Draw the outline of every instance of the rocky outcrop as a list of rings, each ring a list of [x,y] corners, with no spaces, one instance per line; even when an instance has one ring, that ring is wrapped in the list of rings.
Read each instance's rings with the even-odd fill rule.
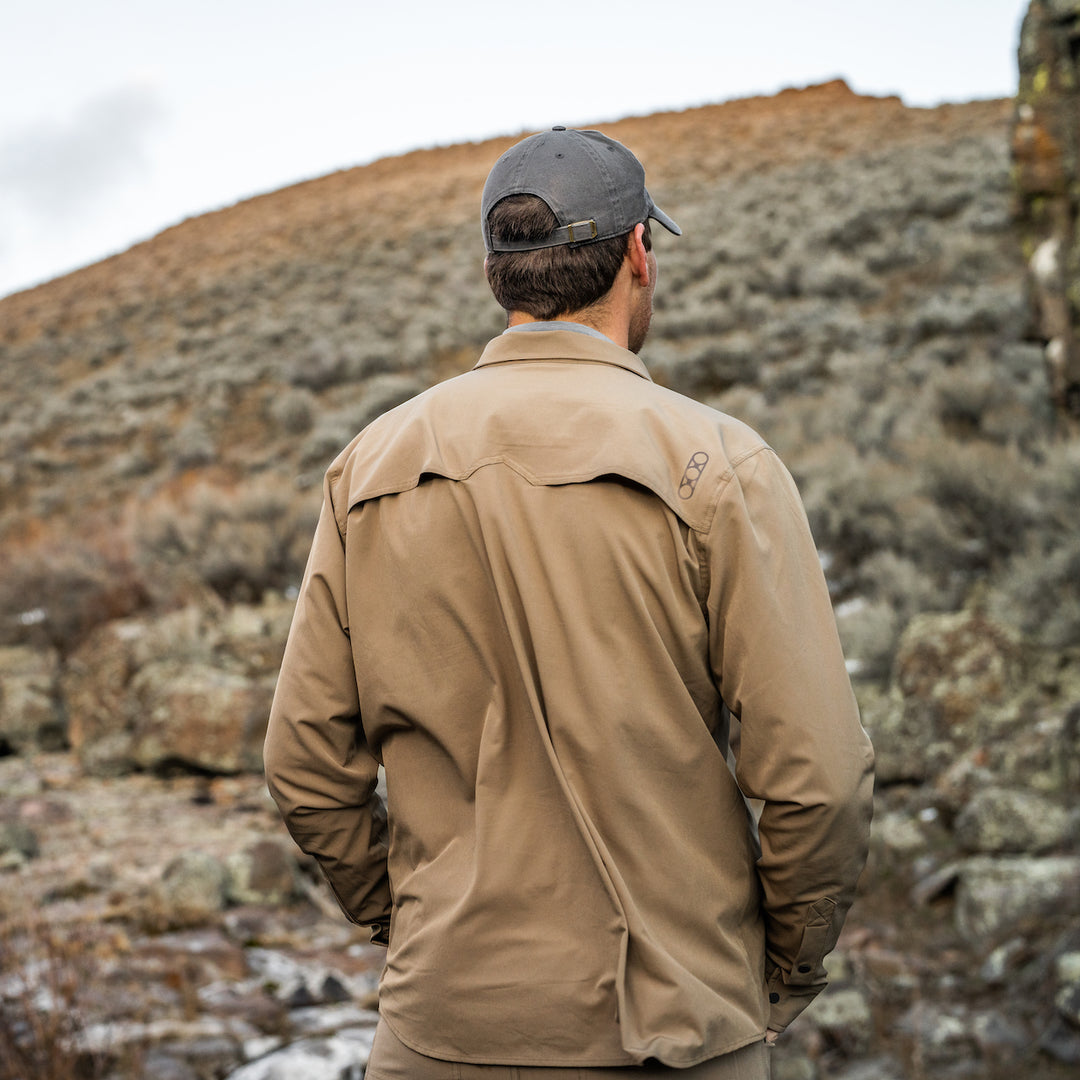
[[[62,659],[55,650],[25,645],[0,647],[0,756],[72,748],[88,774],[101,776],[178,768],[216,774],[260,771],[261,749],[273,688],[292,613],[293,600],[269,593],[260,604],[190,606],[173,612],[108,621],[90,634],[72,653]]]
[[[960,612],[922,615],[907,626],[888,684],[857,683],[864,716],[881,760],[869,865],[858,902],[829,966],[831,988],[793,1025],[772,1056],[777,1078],[908,1078],[913,1060],[931,1075],[947,1076],[963,1062],[970,1075],[996,1079],[1037,1053],[1040,1077],[1063,1078],[1080,1057],[1080,935],[1080,812],[1076,800],[1080,752],[1080,654],[1035,651],[976,604]],[[138,1061],[138,1077],[211,1076],[268,1079],[284,1071],[301,1077],[314,1060],[357,1070],[370,1048],[380,953],[342,919],[313,866],[285,840],[258,776],[178,772],[175,758],[161,779],[144,773],[95,776],[89,736],[80,756],[38,752],[0,759],[0,871],[73,926],[96,926],[105,939],[83,952],[104,992],[70,1004],[83,1021],[79,1051],[118,1063]],[[161,633],[186,662],[249,675],[277,657],[277,647],[256,648],[269,624],[285,625],[289,602],[284,600],[226,615],[181,611],[168,616],[167,628],[130,620],[87,646],[79,663],[98,666],[107,686],[96,697],[124,711],[135,673],[152,667],[150,639]],[[149,1010],[131,1010],[119,971],[138,979]],[[94,820],[91,854],[77,853],[87,818]],[[100,736],[135,745],[137,725]],[[13,985],[0,982],[0,1008],[15,1008]],[[123,927],[121,946],[108,936]]]
[[[1074,977],[1066,959],[1080,944],[1074,929],[1080,916],[1080,723],[1080,652],[1041,654],[975,604],[961,612],[919,615],[904,631],[887,688],[859,687],[863,716],[879,757],[866,903],[879,916],[862,925],[866,939],[847,954],[838,982],[879,1002],[889,999],[894,1033],[891,1056],[879,1060],[880,1075],[907,1076],[902,1064],[911,1058],[924,1062],[929,1075],[946,1075],[959,1059],[974,1063],[972,1076],[998,1076],[993,1064],[1019,1061],[1047,1030],[1041,1053],[1064,1068],[1080,1050],[1080,1031],[1063,1018],[1057,998],[1067,999]],[[824,1031],[826,1056],[837,1052],[839,1038]],[[924,942],[917,955],[909,948],[912,939]],[[804,1032],[804,1054],[815,1045]],[[814,1032],[814,1009],[808,1011],[808,1026]]]
[[[284,836],[260,776],[89,777],[70,754],[49,753],[0,758],[0,1065],[18,1061],[23,1076],[217,1080],[249,1065],[262,1077],[304,1075],[293,1071],[306,1051],[363,1065],[377,1015],[376,981],[384,953],[344,919],[310,862]]]
[[[1076,719],[1080,698],[1080,654],[1075,650],[1049,653],[1025,648],[1014,632],[976,607],[958,613],[920,615],[905,629],[895,658],[893,682],[887,692],[863,688],[863,718],[876,746],[878,787],[915,783],[932,784],[936,799],[951,815],[958,814],[962,840],[981,850],[1007,850],[1023,834],[1031,842],[1036,828],[1061,839],[1060,816],[1029,806],[1026,799],[1074,800],[1080,771],[1080,733]],[[994,799],[988,789],[1010,788],[1008,780],[1023,776],[1025,793],[1000,795],[1004,806],[1027,807],[1028,825],[1012,820],[1007,834],[995,833],[989,803]]]
[[[95,631],[67,660],[58,683],[59,700],[53,706],[70,717],[66,736],[88,774],[117,775],[137,769],[157,771],[174,766],[216,774],[261,770],[261,749],[276,673],[292,613],[292,602],[272,595],[259,606],[239,605],[226,610],[189,607],[161,618],[139,617],[111,622]]]
[[[1033,282],[1041,334],[1046,342],[1046,357],[1055,404],[1075,431],[1080,424],[1080,239],[1076,225],[1080,201],[1076,183],[1080,167],[1080,0],[1032,0],[1022,25],[1019,49],[1019,85],[1013,141],[1014,171],[1025,246]]]

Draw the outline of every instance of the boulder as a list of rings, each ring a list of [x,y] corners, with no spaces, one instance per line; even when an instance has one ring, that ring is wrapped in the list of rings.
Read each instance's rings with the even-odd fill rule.
[[[196,926],[214,918],[225,908],[227,873],[222,863],[210,854],[199,851],[188,851],[180,854],[166,866],[154,897],[160,902],[160,915],[165,925],[173,927]]]
[[[279,905],[287,903],[303,895],[297,864],[290,850],[277,841],[268,839],[254,842],[243,851],[231,855],[225,860],[228,873],[227,894],[230,901],[239,904],[262,904]]]
[[[70,657],[60,682],[68,717],[70,741],[86,773],[107,777],[139,769],[155,770],[176,766],[220,774],[261,770],[261,743],[294,602],[272,595],[259,607],[238,605],[226,611],[191,607],[161,616],[116,620],[101,627]]]
[[[280,666],[296,600],[269,592],[258,605],[236,604],[230,607],[221,620],[218,653],[227,657],[251,676],[276,674]]]
[[[340,1020],[346,1009],[357,1008],[360,1020],[370,1013],[369,1007],[377,1004],[378,969],[362,957],[337,958],[332,968],[317,957],[292,956],[276,949],[253,947],[247,950],[247,959],[260,987],[273,989],[268,991],[292,1011],[291,1020],[295,1030],[306,1035],[324,1034],[347,1025]]]
[[[941,753],[923,716],[918,710],[906,708],[904,700],[898,693],[878,694],[870,687],[860,686],[859,698],[862,722],[873,744],[875,755],[875,777],[878,785],[914,782],[918,783],[927,779]]]
[[[920,1002],[914,1005],[898,1020],[897,1027],[899,1031],[911,1037],[919,1048],[918,1053],[923,1060],[942,1062],[958,1057],[971,1058],[974,1047],[974,1035],[965,1016],[959,1012],[951,1012]]]
[[[1018,636],[1009,628],[978,610],[965,610],[956,613],[916,615],[902,634],[895,658],[890,694],[871,697],[863,710],[865,723],[876,750],[878,783],[923,782],[937,779],[948,773],[965,752],[976,748],[982,756],[985,746],[1014,737],[1019,705],[1014,699],[1018,687],[1024,686],[1025,656]]]
[[[1048,1056],[1069,1066],[1080,1066],[1080,1031],[1056,1014],[1039,1038],[1039,1047]]]
[[[1075,983],[1080,984],[1080,951],[1067,951],[1056,957],[1054,966],[1055,976],[1061,984]]]
[[[871,846],[892,858],[908,860],[926,851],[928,844],[927,835],[917,817],[902,811],[894,811],[876,815],[873,819],[871,829]]]
[[[20,753],[30,750],[59,750],[67,745],[67,733],[58,693],[59,660],[55,651],[24,645],[0,647],[0,750],[10,753]]]
[[[1001,1011],[993,1010],[975,1015],[972,1019],[971,1030],[974,1038],[985,1059],[989,1060],[1000,1059],[1004,1054],[1021,1055],[1031,1043],[1031,1033],[1013,1017]]]
[[[354,1080],[362,1075],[370,1054],[374,1036],[374,1026],[362,1026],[344,1029],[329,1037],[304,1039],[239,1068],[228,1074],[226,1080],[276,1080],[280,1077],[287,1077],[291,1080]]]
[[[939,734],[947,737],[985,710],[1000,706],[1013,688],[1022,681],[1023,670],[1020,640],[1013,631],[977,610],[965,610],[958,613],[916,615],[903,633],[894,664],[894,682],[908,706],[918,709],[932,719]]]
[[[223,1075],[242,1059],[241,1044],[248,1030],[234,1022],[208,1017],[185,1019],[163,1017],[154,1019],[95,1024],[79,1032],[76,1044],[85,1052],[102,1057],[125,1055],[141,1060],[139,1075],[144,1080],[194,1080]]]
[[[1080,982],[1075,982],[1062,987],[1058,992],[1055,998],[1055,1004],[1060,1016],[1068,1022],[1073,1028],[1080,1030]]]
[[[205,664],[191,664],[167,660],[144,666],[131,681],[127,703],[131,720],[129,730],[131,760],[140,768],[153,770],[171,764],[214,773],[230,773],[261,770],[261,750],[273,692],[273,683],[267,680],[258,683],[247,676]]]
[[[129,771],[133,765],[128,749],[129,710],[127,696],[129,682],[136,668],[135,645],[145,631],[145,624],[139,619],[111,621],[98,629],[69,657],[61,679],[61,692],[69,720],[69,736],[71,744],[85,770],[92,775],[109,776]]]
[[[29,860],[37,857],[39,853],[38,839],[33,830],[21,823],[8,823],[0,822],[0,870],[6,867],[17,868]]]
[[[993,857],[982,855],[966,860],[959,868],[956,895],[956,918],[959,931],[970,942],[985,942],[1006,932],[1015,931],[1020,923],[1052,916],[1067,917],[1080,911],[1080,856],[1034,857]]]
[[[850,1056],[857,1056],[867,1052],[872,1041],[874,1029],[873,1016],[868,998],[860,989],[852,987],[829,990],[816,997],[804,1014],[809,1022],[826,1037],[829,1042],[837,1046]]]
[[[1073,830],[1069,813],[1060,804],[1028,791],[999,787],[990,787],[978,792],[960,813],[955,822],[955,835],[962,847],[972,852],[1030,854],[1040,853],[1065,844]]]

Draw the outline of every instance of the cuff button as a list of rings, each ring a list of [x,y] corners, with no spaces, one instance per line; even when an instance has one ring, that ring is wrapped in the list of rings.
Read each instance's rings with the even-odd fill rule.
[[[774,992],[769,994],[769,1000],[771,1004],[775,1004],[779,1003],[780,999],[780,995]]]

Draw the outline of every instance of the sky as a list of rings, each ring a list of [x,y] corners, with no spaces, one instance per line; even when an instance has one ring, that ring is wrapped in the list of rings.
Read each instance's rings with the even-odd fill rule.
[[[183,220],[287,185],[410,150],[535,130],[557,123],[578,126],[776,92],[842,77],[859,94],[897,94],[912,107],[1008,96],[1015,92],[1017,33],[1029,0],[763,0],[546,0],[541,4],[476,0],[187,0],[181,5],[142,0],[12,0],[0,8],[0,297],[106,258]]]

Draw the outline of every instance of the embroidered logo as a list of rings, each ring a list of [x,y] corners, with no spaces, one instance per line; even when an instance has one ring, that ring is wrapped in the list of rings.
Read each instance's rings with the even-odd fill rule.
[[[684,471],[678,490],[679,497],[686,500],[692,496],[699,480],[709,460],[708,454],[699,450],[692,455]]]

